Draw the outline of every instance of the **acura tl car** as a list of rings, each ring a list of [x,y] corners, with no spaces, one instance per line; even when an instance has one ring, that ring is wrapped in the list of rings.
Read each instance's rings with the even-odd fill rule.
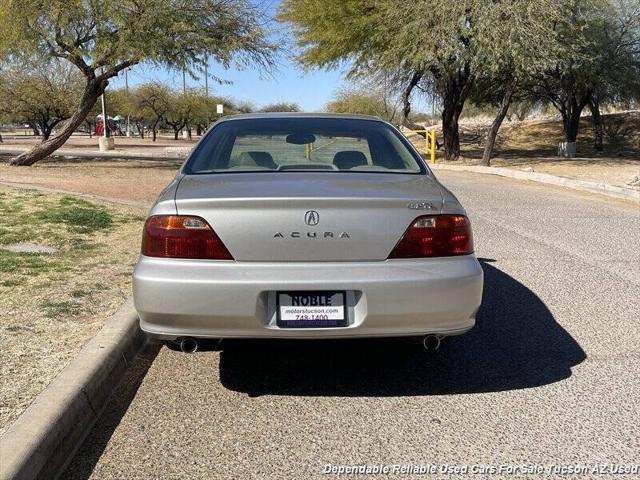
[[[142,330],[161,339],[177,342],[183,351],[193,352],[204,338],[287,338],[424,337],[426,347],[437,348],[442,337],[464,333],[473,327],[482,296],[483,272],[474,254],[470,221],[457,199],[440,183],[408,140],[393,126],[375,117],[313,114],[252,114],[226,117],[214,124],[193,150],[174,179],[158,197],[144,225],[141,254],[133,275],[133,292]]]

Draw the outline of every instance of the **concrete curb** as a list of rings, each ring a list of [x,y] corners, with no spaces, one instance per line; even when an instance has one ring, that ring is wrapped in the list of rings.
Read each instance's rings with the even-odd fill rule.
[[[113,388],[119,383],[131,362],[147,342],[147,336],[139,329],[137,315],[130,297],[69,364],[34,401],[6,432],[0,440],[0,480],[22,480],[40,478],[55,478],[62,473],[66,465],[89,432],[106,405]]]
[[[124,158],[133,159],[161,159],[184,160],[191,151],[193,147],[165,147],[163,150],[151,152],[131,152],[120,150],[115,150],[103,152],[98,151],[77,149],[71,150],[60,149],[51,154],[50,157],[83,158],[113,158],[120,159]],[[0,154],[9,155],[18,155],[30,149],[20,149],[0,147]]]
[[[496,175],[506,177],[548,184],[605,195],[616,198],[640,202],[640,191],[625,188],[602,183],[561,177],[543,173],[520,171],[502,167],[471,166],[435,164],[429,166],[435,171],[440,170],[463,171],[476,173]]]

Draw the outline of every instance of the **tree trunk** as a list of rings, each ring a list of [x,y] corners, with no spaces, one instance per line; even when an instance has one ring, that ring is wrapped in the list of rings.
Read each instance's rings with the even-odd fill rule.
[[[37,145],[29,151],[21,154],[11,160],[10,164],[20,166],[29,166],[47,157],[63,145],[73,133],[83,122],[108,84],[106,80],[99,81],[92,79],[87,82],[78,108],[73,114],[65,123],[57,135]]]
[[[44,121],[42,122],[41,129],[43,136],[43,141],[45,141],[49,139],[53,131],[56,127],[56,126],[62,121],[58,119],[54,119],[54,120],[50,122]]]
[[[565,139],[566,142],[572,143],[576,142],[579,129],[579,123],[581,112],[576,109],[572,109],[572,110],[568,112],[564,119]]]
[[[490,161],[495,144],[498,132],[505,117],[508,111],[514,91],[514,88],[511,84],[504,92],[498,113],[495,118],[488,132],[486,143],[483,155],[482,164],[486,166],[490,166]]]
[[[444,156],[446,160],[455,160],[459,158],[460,154],[459,125],[459,118],[470,90],[471,82],[470,67],[467,65],[456,73],[447,78],[443,94],[443,108],[442,119],[444,142]]]
[[[174,131],[174,140],[176,140],[177,142],[179,135],[180,129],[174,127],[173,129]]]
[[[459,158],[460,154],[459,127],[458,121],[462,109],[454,105],[447,107],[445,99],[445,105],[442,116],[443,120],[444,153],[445,160],[455,160]]]
[[[592,125],[594,136],[594,149],[599,152],[603,151],[603,140],[604,130],[602,118],[600,112],[599,104],[599,100],[595,94],[590,97],[588,104],[591,113]]]
[[[202,134],[202,126],[201,124],[197,124],[196,128],[196,132],[197,136],[201,136]],[[0,140],[1,142],[1,137]]]
[[[422,78],[424,74],[421,70],[416,70],[412,75],[407,85],[402,93],[403,114],[402,125],[412,130],[423,130],[423,127],[410,121],[409,116],[411,109],[411,104],[410,102],[411,94],[413,90]],[[417,133],[420,135],[426,138],[426,133]]]
[[[561,112],[563,120],[565,139],[566,142],[576,142],[579,129],[579,123],[582,111],[588,103],[591,96],[591,92],[587,92],[577,99],[575,94],[570,95],[562,108]]]

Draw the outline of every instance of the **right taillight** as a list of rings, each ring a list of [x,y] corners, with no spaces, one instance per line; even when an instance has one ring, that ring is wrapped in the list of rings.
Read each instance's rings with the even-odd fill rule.
[[[399,242],[392,251],[388,258],[442,257],[447,256],[465,255],[473,253],[473,240],[470,222],[466,216],[460,215],[435,215],[433,216],[422,216],[415,219],[408,228]]]
[[[233,258],[221,240],[205,220],[195,216],[171,215],[158,215],[147,218],[144,228],[141,253],[146,256],[169,258],[202,259],[233,260]]]

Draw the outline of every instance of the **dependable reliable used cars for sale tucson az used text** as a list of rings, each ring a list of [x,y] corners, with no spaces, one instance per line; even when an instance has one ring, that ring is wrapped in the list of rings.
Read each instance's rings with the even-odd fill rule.
[[[184,351],[195,351],[202,338],[286,338],[421,337],[437,346],[442,337],[464,333],[473,327],[482,296],[483,272],[474,254],[471,226],[466,213],[453,194],[440,184],[413,146],[391,125],[375,117],[310,114],[261,114],[226,117],[212,126],[153,206],[144,227],[141,255],[133,275],[133,291],[141,328],[153,336],[178,343]]]

